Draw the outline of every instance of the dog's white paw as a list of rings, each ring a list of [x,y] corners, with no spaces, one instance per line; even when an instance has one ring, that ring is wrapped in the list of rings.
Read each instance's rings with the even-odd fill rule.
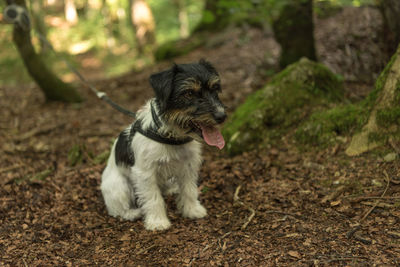
[[[197,203],[193,205],[185,205],[183,208],[182,213],[183,217],[186,217],[192,219],[196,219],[205,217],[207,214],[207,210],[199,203]]]
[[[141,217],[141,210],[139,209],[128,209],[130,210],[126,210],[121,216],[123,219],[133,221],[140,217]]]
[[[144,223],[146,229],[149,230],[164,230],[168,229],[171,225],[170,221],[166,217],[154,216],[147,216]]]

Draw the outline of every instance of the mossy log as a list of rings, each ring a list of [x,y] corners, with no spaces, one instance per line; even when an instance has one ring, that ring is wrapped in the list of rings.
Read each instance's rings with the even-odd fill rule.
[[[60,80],[54,73],[49,70],[35,50],[32,44],[31,39],[30,31],[25,31],[15,24],[13,30],[13,40],[17,48],[30,75],[43,91],[47,100],[69,102],[81,102],[82,99],[74,87]],[[26,7],[24,0],[19,0],[15,2],[22,6]]]
[[[374,91],[367,97],[366,101],[368,104],[370,111],[368,120],[360,132],[354,135],[349,146],[346,150],[346,154],[350,156],[355,156],[381,146],[390,141],[397,150],[399,149],[396,144],[400,142],[400,56],[400,45],[399,47],[377,80]]]
[[[343,98],[343,87],[342,80],[321,64],[316,63],[305,58],[298,62],[289,66],[280,73],[273,77],[271,81],[262,89],[257,91],[249,96],[243,105],[239,106],[235,112],[230,117],[224,127],[223,134],[226,140],[228,152],[232,155],[265,146],[280,139],[284,135],[298,126],[301,121],[308,117],[311,112],[319,108],[329,106],[331,102],[340,102]]]
[[[283,68],[290,64],[297,62],[300,58],[305,57],[311,60],[316,60],[316,55],[313,30],[314,28],[313,23],[312,0],[290,0],[283,6],[280,15],[275,19],[274,19],[272,24],[275,36],[278,42],[281,46],[280,66]]]

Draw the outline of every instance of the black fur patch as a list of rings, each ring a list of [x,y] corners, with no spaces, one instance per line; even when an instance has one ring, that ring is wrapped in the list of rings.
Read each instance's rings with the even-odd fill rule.
[[[118,138],[115,148],[115,159],[116,165],[120,166],[121,165],[129,166],[133,166],[135,162],[134,154],[131,148],[131,142],[135,134],[135,132],[131,126],[131,129],[128,134],[127,130],[121,132]]]

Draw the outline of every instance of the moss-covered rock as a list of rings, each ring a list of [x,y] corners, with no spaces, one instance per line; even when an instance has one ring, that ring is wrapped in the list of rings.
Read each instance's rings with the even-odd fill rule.
[[[396,57],[393,57],[381,74],[377,80],[373,91],[362,101],[354,104],[340,105],[326,110],[315,112],[305,121],[299,126],[295,133],[295,139],[300,143],[306,145],[317,145],[322,147],[336,143],[338,137],[349,137],[356,133],[360,132],[363,127],[368,121],[371,112],[378,100],[394,61]],[[386,141],[388,132],[392,134],[398,134],[399,130],[392,125],[399,125],[400,121],[400,107],[383,107],[376,110],[376,125],[382,129],[378,132],[369,133],[366,140],[371,144]],[[394,97],[396,103],[400,103],[400,82],[397,84]]]
[[[343,85],[341,79],[332,73],[329,69],[322,65],[304,58],[298,62],[289,66],[280,73],[273,77],[271,81],[262,89],[254,93],[247,98],[246,102],[237,109],[224,126],[223,133],[227,142],[227,148],[230,154],[237,154],[245,151],[264,146],[280,137],[295,127],[314,110],[319,107],[326,106],[331,102],[335,102],[340,101],[343,97]]]
[[[349,104],[345,105],[340,105],[327,110],[314,112],[306,121],[299,126],[295,133],[295,138],[298,143],[305,145],[313,145],[324,146],[334,144],[339,136],[347,136],[360,129],[366,122],[368,118],[368,112],[360,104]]]

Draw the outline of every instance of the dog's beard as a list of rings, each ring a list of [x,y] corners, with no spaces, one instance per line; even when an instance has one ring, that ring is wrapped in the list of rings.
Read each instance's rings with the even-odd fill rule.
[[[166,117],[169,124],[177,126],[173,128],[179,128],[180,132],[184,133],[192,137],[197,140],[204,140],[204,142],[211,146],[215,146],[221,149],[225,146],[225,141],[221,133],[214,120],[209,117],[208,115],[204,115],[194,118],[184,113],[180,112],[169,113]]]

